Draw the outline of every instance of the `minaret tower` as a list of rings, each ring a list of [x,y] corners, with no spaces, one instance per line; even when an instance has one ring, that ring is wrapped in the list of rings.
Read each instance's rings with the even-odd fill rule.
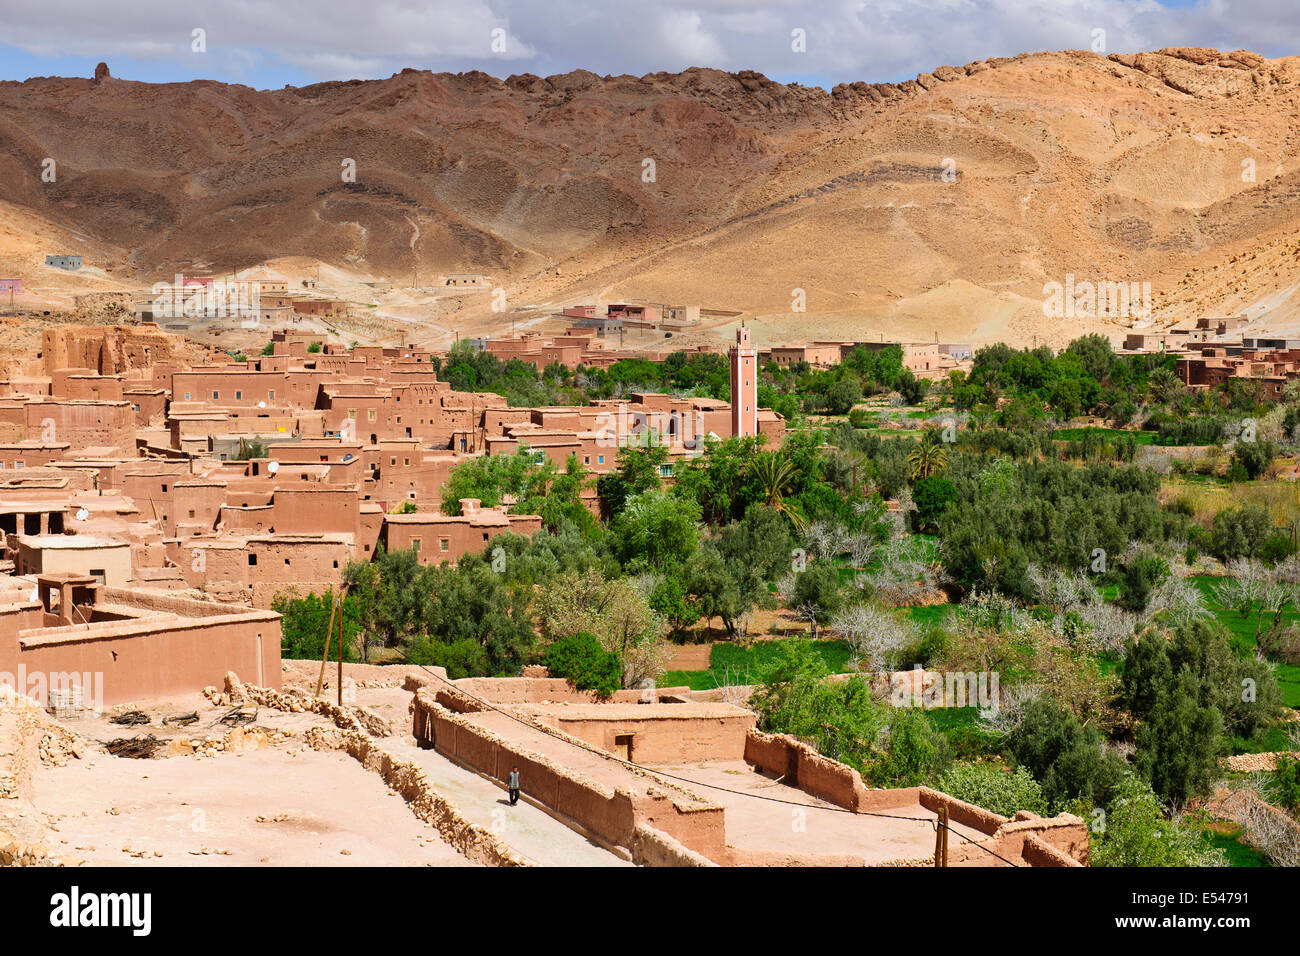
[[[737,329],[736,342],[730,349],[730,378],[731,428],[733,436],[754,436],[758,435],[757,414],[757,394],[758,358],[756,349],[751,343],[749,329],[743,325]]]

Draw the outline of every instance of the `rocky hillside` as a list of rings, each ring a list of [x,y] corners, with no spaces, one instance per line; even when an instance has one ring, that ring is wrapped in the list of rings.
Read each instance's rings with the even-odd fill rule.
[[[631,296],[746,310],[761,336],[901,334],[922,338],[1059,342],[1091,327],[1116,332],[1134,319],[1046,318],[1041,307],[1046,282],[1150,282],[1157,320],[1246,311],[1271,328],[1300,320],[1300,241],[1293,226],[1300,208],[1300,164],[1293,141],[1300,126],[1300,63],[1242,52],[1179,49],[1108,57],[1074,51],[1033,54],[936,69],[904,84],[847,84],[830,91],[775,83],[758,74],[709,71],[602,78],[582,71],[548,78],[406,71],[391,78],[262,91],[210,82],[154,85],[115,79],[39,78],[0,86],[0,268],[34,288],[76,281],[43,266],[47,251],[81,252],[89,267],[85,279],[140,287],[178,271],[243,269],[270,260],[314,261],[356,277],[424,287],[448,271],[491,274],[515,307]],[[483,298],[464,297],[428,306],[428,321],[465,330],[500,323]],[[56,181],[40,178],[45,159],[55,160]],[[791,311],[796,289],[806,296],[807,312]],[[347,160],[355,162],[355,183],[341,176]]]

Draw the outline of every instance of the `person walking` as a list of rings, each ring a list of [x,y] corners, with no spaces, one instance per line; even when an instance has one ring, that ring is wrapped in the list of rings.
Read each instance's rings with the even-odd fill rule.
[[[517,765],[512,768],[507,781],[509,795],[509,799],[511,806],[516,805],[520,794],[520,775]]]

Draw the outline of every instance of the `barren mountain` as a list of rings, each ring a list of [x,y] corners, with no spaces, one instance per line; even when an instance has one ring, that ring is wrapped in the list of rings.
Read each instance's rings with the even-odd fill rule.
[[[1157,325],[1189,316],[1248,313],[1267,329],[1300,324],[1300,160],[1293,154],[1300,121],[1300,61],[1195,48],[1106,57],[1072,50],[938,68],[904,84],[847,84],[829,91],[709,70],[603,78],[581,71],[548,78],[406,71],[387,80],[328,83],[268,92],[210,82],[158,85],[115,79],[39,78],[0,86],[0,274],[20,276],[39,299],[96,289],[141,288],[177,273],[319,262],[366,306],[420,325],[407,337],[436,343],[457,330],[501,328],[486,293],[436,297],[420,293],[447,272],[482,272],[505,289],[516,320],[566,303],[641,298],[744,311],[762,338],[894,335],[922,339],[1059,343],[1093,327],[1113,333],[1140,319],[1046,318],[1042,306],[1047,282],[1150,282]],[[48,252],[82,253],[88,269],[74,277],[43,265]],[[381,302],[358,283],[385,279],[398,288]],[[41,181],[46,158],[55,160],[56,181]],[[807,312],[791,311],[797,289],[806,294]],[[355,183],[340,174],[354,160]]]

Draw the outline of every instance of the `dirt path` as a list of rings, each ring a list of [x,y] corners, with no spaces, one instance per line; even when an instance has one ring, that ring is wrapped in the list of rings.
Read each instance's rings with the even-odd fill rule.
[[[41,767],[36,783],[36,802],[50,822],[49,842],[63,857],[83,859],[90,865],[221,866],[419,866],[473,866],[441,838],[437,830],[416,818],[403,800],[349,755],[305,749],[292,753],[278,748],[209,758],[179,757],[149,760],[121,759],[102,754],[61,767]]]
[[[539,809],[523,801],[513,807],[509,805],[506,792],[478,774],[461,767],[434,751],[416,748],[413,738],[386,739],[383,746],[395,755],[419,764],[435,789],[453,802],[468,819],[490,830],[517,852],[542,866],[632,866],[630,862],[595,844]]]

